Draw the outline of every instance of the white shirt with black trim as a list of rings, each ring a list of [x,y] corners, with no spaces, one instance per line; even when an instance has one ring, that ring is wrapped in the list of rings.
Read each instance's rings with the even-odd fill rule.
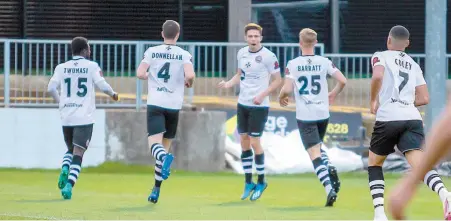
[[[380,104],[376,114],[376,121],[382,121],[416,120],[423,120],[419,111],[414,105],[415,97],[415,90],[417,86],[426,84],[421,68],[409,55],[404,52],[388,50],[381,52],[376,52],[372,57],[372,66],[374,67],[380,65],[385,68],[382,85],[379,94],[379,102]]]
[[[269,107],[269,97],[267,96],[260,105],[253,104],[253,99],[257,96],[263,92],[268,88],[270,83],[271,75],[278,73],[280,73],[280,69],[278,60],[275,54],[265,47],[262,47],[259,51],[255,52],[250,52],[248,45],[238,51],[237,56],[238,64],[238,68],[241,69],[240,93],[239,94],[238,103],[247,106],[252,106]]]

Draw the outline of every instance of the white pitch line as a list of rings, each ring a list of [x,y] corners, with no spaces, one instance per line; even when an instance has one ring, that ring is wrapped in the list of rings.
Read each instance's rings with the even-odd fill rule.
[[[25,215],[18,213],[0,213],[0,216],[15,217],[23,217],[31,219],[39,219],[56,220],[64,220],[64,219],[51,216],[45,216],[35,215],[37,216],[31,215]]]

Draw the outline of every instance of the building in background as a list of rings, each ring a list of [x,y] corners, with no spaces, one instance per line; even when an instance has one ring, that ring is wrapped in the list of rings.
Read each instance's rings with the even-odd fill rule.
[[[411,47],[409,47],[409,52],[414,53],[424,53],[425,49],[425,0],[398,0],[394,1],[380,0],[339,0],[340,36],[340,53],[372,53],[377,50],[384,50],[386,46],[385,41],[387,34],[391,27],[398,24],[406,26],[411,31]],[[306,27],[312,28],[318,31],[319,35],[319,41],[325,43],[326,48],[326,52],[331,52],[332,35],[331,8],[331,4],[332,0],[283,0],[279,1],[271,0],[252,0],[252,4],[267,3],[294,2],[299,3],[296,7],[278,8],[277,7],[253,9],[257,14],[257,20],[264,28],[265,41],[276,42],[296,42],[299,30]],[[449,27],[451,24],[450,15],[448,13],[447,23]],[[451,52],[451,45],[448,40],[447,52]],[[448,0],[448,12],[451,8],[451,0]],[[451,31],[447,31],[448,39],[451,37]]]
[[[220,0],[130,0],[123,1],[111,0],[96,1],[86,0],[46,1],[40,0],[1,0],[0,7],[0,38],[23,38],[68,39],[80,35],[85,36],[89,39],[108,40],[161,40],[161,24],[168,19],[178,20],[183,26],[181,33],[181,41],[199,41],[220,42],[227,41],[228,1]]]

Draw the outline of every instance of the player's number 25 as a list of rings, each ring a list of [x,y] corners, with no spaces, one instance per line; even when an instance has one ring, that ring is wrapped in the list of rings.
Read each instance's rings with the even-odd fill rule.
[[[82,97],[86,96],[88,90],[87,87],[87,78],[78,78],[77,84],[78,90],[76,94],[77,96]],[[67,97],[71,97],[71,78],[65,78],[64,81],[66,83],[67,87]]]
[[[309,91],[306,89],[308,85],[309,80],[307,76],[302,76],[298,78],[298,81],[301,85],[299,92],[300,95],[307,95],[311,93],[311,94],[316,95],[320,93],[321,89],[321,85],[319,81],[320,79],[320,75],[313,75],[312,74],[310,84],[311,82],[311,90]]]

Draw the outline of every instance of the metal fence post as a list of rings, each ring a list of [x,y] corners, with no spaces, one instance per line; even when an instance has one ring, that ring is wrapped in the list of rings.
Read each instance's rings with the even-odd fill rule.
[[[144,45],[142,42],[138,42],[136,43],[135,54],[135,74],[141,62],[143,55],[143,51]],[[139,111],[142,105],[142,83],[140,79],[136,77],[136,111]]]
[[[4,99],[5,107],[9,107],[10,103],[10,59],[10,41],[6,40],[4,43],[4,56],[3,54],[4,60],[4,76],[5,80],[4,85]]]
[[[188,89],[188,98],[187,103],[191,105],[192,105],[193,101],[194,93],[194,88],[192,87]],[[194,58],[195,52],[195,45],[190,45],[189,48],[189,52]],[[193,61],[193,65],[194,67],[194,63]]]

